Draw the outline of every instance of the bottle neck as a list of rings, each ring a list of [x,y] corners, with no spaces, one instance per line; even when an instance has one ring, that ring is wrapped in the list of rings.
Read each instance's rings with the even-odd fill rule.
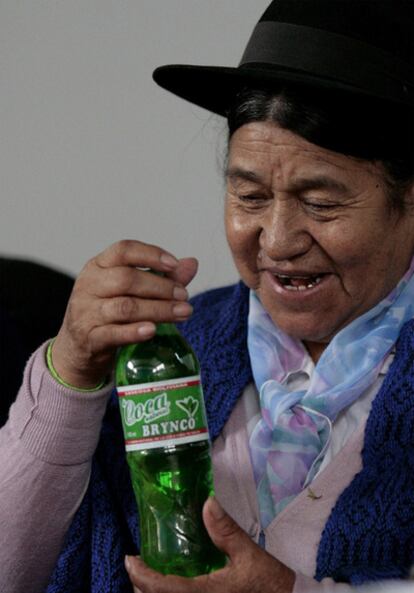
[[[179,331],[173,323],[159,323],[158,325],[157,323],[156,335],[162,336],[169,335],[179,335]]]

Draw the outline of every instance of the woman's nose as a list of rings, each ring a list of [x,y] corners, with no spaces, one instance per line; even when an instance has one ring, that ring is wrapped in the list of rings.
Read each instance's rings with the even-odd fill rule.
[[[261,249],[267,257],[275,261],[291,259],[295,258],[308,252],[312,246],[313,240],[306,225],[306,220],[298,204],[293,204],[289,201],[279,201],[275,199],[271,207],[265,213],[262,220],[262,226],[259,241]]]

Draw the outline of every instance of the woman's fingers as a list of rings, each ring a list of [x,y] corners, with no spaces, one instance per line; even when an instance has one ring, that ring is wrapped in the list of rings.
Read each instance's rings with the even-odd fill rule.
[[[128,572],[131,582],[134,587],[134,593],[206,593],[206,591],[213,593],[213,590],[206,589],[203,585],[199,586],[199,580],[172,575],[163,575],[153,570],[149,567],[138,557],[129,556],[125,558],[125,566]],[[228,592],[223,589],[223,593],[228,593]]]
[[[57,372],[69,383],[79,387],[87,386],[109,373],[112,368],[116,347],[145,340],[155,335],[155,323],[184,321],[192,314],[192,307],[187,303],[188,293],[184,286],[194,277],[197,270],[197,260],[193,258],[178,259],[159,247],[132,240],[117,242],[88,262],[77,279],[68,305],[64,321],[53,347],[53,356]],[[148,268],[163,272],[163,277],[149,272]]]
[[[115,323],[131,323],[141,321],[164,322],[171,322],[180,321],[189,317],[192,312],[192,306],[186,302],[161,300],[157,301],[146,299],[127,296],[123,296],[109,299],[102,299],[99,301],[101,308],[101,313],[98,319],[99,326]]]
[[[182,284],[175,280],[168,277],[161,277],[146,271],[131,267],[122,266],[110,268],[102,268],[98,266],[89,266],[87,273],[82,274],[78,282],[78,287],[90,294],[102,298],[108,298],[126,295],[148,299],[185,300],[188,298],[188,293]]]
[[[198,262],[196,258],[181,258],[178,265],[172,272],[168,273],[168,276],[178,283],[183,286],[187,286],[192,280],[195,276],[197,272],[198,268]]]
[[[178,264],[178,260],[171,254],[160,247],[134,240],[123,240],[113,244],[95,258],[95,261],[98,266],[105,268],[120,266],[127,266],[149,268],[163,272],[168,272],[176,268]]]
[[[98,327],[93,329],[90,335],[90,340],[92,349],[97,352],[102,352],[109,351],[116,347],[148,340],[155,334],[156,326],[153,322],[139,322],[123,325],[115,324]]]

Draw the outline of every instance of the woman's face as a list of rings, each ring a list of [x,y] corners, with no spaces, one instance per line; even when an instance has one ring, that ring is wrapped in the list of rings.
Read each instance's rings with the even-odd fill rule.
[[[414,250],[414,217],[410,212],[402,216],[389,209],[382,166],[352,158],[319,147],[270,122],[254,122],[243,126],[236,131],[231,139],[227,172],[226,233],[235,263],[244,282],[256,291],[263,305],[275,323],[288,334],[304,341],[315,360],[334,334],[351,321],[372,307],[388,294],[407,270]]]

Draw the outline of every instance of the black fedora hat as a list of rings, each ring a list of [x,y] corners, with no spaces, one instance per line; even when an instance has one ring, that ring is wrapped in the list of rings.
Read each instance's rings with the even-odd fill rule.
[[[275,84],[290,83],[345,92],[399,104],[412,110],[414,101],[414,44],[414,0],[273,0],[255,27],[238,67],[201,66],[180,64],[161,66],[154,71],[153,78],[162,87],[180,97],[220,115],[225,115],[232,100],[242,87],[270,87]]]

